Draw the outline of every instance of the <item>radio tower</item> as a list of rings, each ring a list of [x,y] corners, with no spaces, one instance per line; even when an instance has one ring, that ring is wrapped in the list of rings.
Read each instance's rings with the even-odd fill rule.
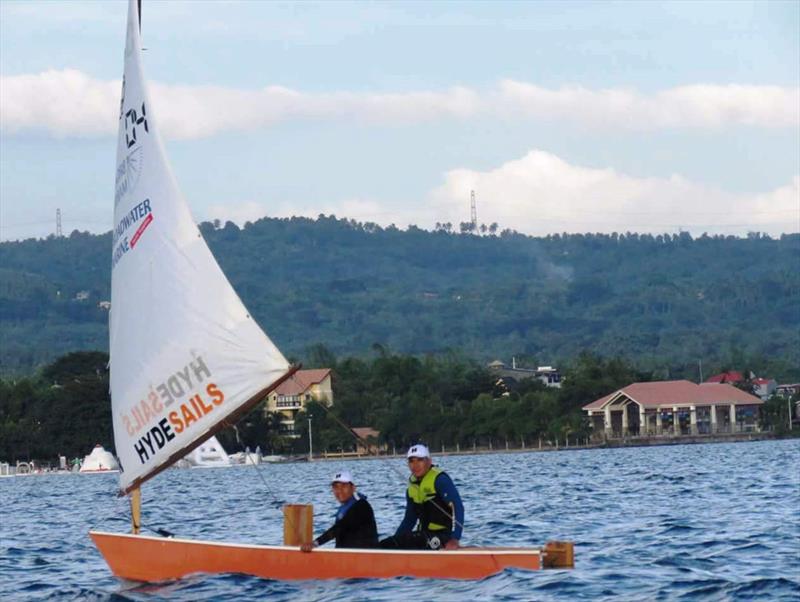
[[[60,208],[57,208],[56,215],[56,237],[59,238],[63,236],[62,227],[61,216],[61,212]]]
[[[477,221],[477,213],[476,204],[475,191],[471,189],[471,224],[472,232],[477,232],[478,228]]]

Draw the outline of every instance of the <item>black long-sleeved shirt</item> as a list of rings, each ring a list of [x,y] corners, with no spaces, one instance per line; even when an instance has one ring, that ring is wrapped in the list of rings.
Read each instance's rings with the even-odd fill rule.
[[[357,500],[346,510],[343,516],[337,514],[337,518],[333,526],[314,540],[317,545],[322,545],[335,538],[337,548],[369,548],[376,547],[378,543],[377,529],[373,511],[365,496],[358,496]]]

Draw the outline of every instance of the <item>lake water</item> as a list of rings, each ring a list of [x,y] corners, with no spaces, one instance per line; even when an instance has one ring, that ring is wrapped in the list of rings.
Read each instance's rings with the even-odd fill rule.
[[[476,582],[400,579],[303,582],[279,582],[237,575],[203,575],[165,584],[141,585],[115,579],[86,534],[90,527],[120,532],[129,530],[128,500],[115,498],[117,475],[63,475],[0,479],[0,599],[193,600],[459,600],[800,600],[800,440],[739,443],[443,457],[440,463],[455,479],[466,505],[465,545],[537,546],[549,539],[567,539],[576,543],[576,569],[568,571],[510,571]],[[274,465],[251,466],[220,469],[166,471],[143,487],[143,524],[193,538],[274,544],[282,542],[282,516],[274,501],[314,503],[316,533],[330,525],[336,506],[327,485],[339,466],[351,469],[373,505],[382,535],[394,530],[402,515],[405,465],[401,459]]]

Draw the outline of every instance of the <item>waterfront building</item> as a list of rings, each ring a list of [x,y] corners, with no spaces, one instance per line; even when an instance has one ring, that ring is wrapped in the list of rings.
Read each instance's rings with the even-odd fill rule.
[[[274,391],[269,394],[265,412],[279,412],[282,416],[280,430],[282,435],[290,437],[300,437],[295,428],[295,420],[299,412],[303,410],[309,401],[315,401],[324,404],[329,407],[333,404],[333,395],[330,369],[314,369],[310,370],[299,370],[291,377],[279,385]]]
[[[388,448],[387,444],[379,442],[380,431],[370,427],[355,427],[351,429],[359,439],[356,443],[356,453],[359,455],[368,455],[378,453],[385,453]],[[367,442],[369,446],[364,445],[363,441]]]
[[[635,436],[655,436],[666,435],[677,436],[760,431],[759,418],[759,409],[764,402],[758,397],[727,384],[713,383],[696,384],[686,380],[634,383],[583,406],[592,424],[593,434],[596,438],[615,438]]]

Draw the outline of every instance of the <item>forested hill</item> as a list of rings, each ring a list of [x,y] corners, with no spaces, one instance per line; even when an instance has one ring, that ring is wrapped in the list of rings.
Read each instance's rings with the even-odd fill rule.
[[[311,344],[322,343],[338,354],[366,355],[378,344],[395,352],[418,354],[455,350],[481,360],[526,356],[530,363],[557,363],[587,350],[606,356],[622,355],[649,369],[696,365],[701,358],[708,367],[770,361],[774,372],[797,370],[800,356],[800,234],[773,239],[757,235],[746,238],[679,235],[557,235],[539,239],[507,231],[495,236],[387,228],[328,217],[316,219],[263,219],[245,226],[202,224],[200,228],[227,275],[253,315],[287,355],[300,357]],[[3,373],[26,372],[71,350],[107,350],[107,311],[97,304],[110,298],[110,236],[74,232],[68,237],[0,243],[0,369]]]

